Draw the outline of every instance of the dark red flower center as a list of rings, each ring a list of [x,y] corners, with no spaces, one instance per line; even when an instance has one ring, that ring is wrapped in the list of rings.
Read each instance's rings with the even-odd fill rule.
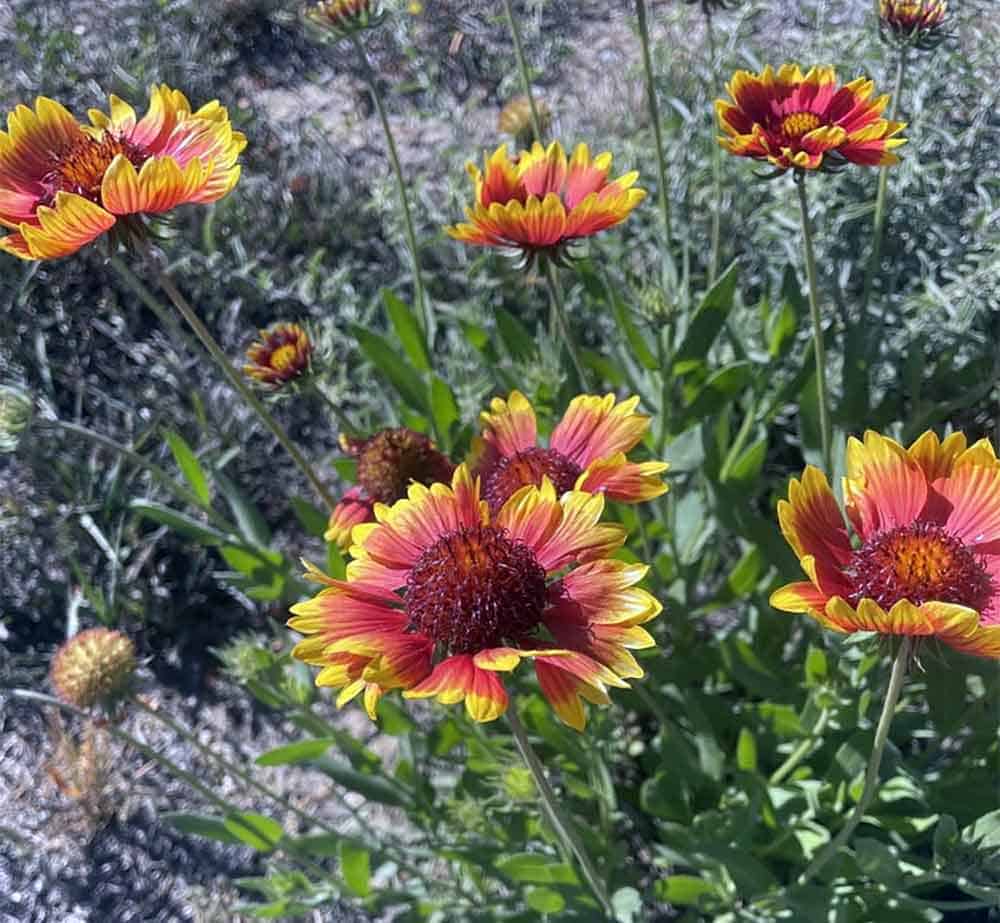
[[[995,590],[994,581],[981,560],[967,545],[935,523],[917,522],[878,533],[854,553],[845,571],[855,588],[849,600],[855,607],[862,598],[871,598],[886,610],[904,598],[916,605],[936,601],[963,605],[982,613],[990,606]]]
[[[443,537],[421,555],[411,569],[406,588],[405,609],[408,619],[408,630],[422,633],[441,646],[445,654],[471,653],[507,644],[523,643],[539,624],[546,604],[546,574],[529,547],[508,538],[505,530],[489,525],[466,527]]]
[[[426,435],[404,428],[382,430],[351,450],[358,455],[358,482],[373,500],[388,504],[403,498],[411,481],[426,485],[438,482],[449,482],[454,469],[450,460],[438,450]]]
[[[797,112],[785,116],[781,121],[779,130],[788,145],[800,140],[803,136],[820,127],[823,123],[819,116],[811,112]]]
[[[576,463],[555,450],[532,447],[510,456],[504,457],[485,476],[483,494],[493,512],[498,511],[515,492],[526,485],[540,486],[544,477],[548,476],[559,495],[573,488],[582,470]]]
[[[117,155],[122,154],[138,169],[151,156],[140,146],[106,131],[99,140],[85,135],[59,156],[56,164],[40,181],[43,191],[38,204],[52,206],[57,193],[63,191],[78,194],[100,205],[101,183],[109,166]]]

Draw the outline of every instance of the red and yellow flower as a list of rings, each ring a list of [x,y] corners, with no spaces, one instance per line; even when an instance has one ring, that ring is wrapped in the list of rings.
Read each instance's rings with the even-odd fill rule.
[[[649,427],[650,417],[635,412],[637,396],[618,403],[613,393],[603,396],[581,395],[574,398],[553,431],[547,449],[539,444],[535,413],[529,401],[521,392],[514,390],[507,400],[494,398],[488,411],[480,415],[485,429],[473,446],[474,471],[482,477],[484,498],[495,513],[524,485],[540,486],[546,477],[560,494],[574,490],[589,493],[601,493],[618,502],[635,503],[651,499],[666,492],[668,488],[660,476],[669,466],[663,462],[630,462],[626,456],[642,439]]]
[[[852,437],[847,446],[847,473],[843,482],[846,510],[854,542],[824,474],[812,466],[790,484],[788,500],[779,502],[778,512],[782,530],[810,580],[784,586],[771,596],[771,605],[783,611],[809,614],[830,629],[846,633],[861,632],[934,637],[962,652],[1000,659],[1000,462],[986,439],[968,447],[964,434],[954,433],[943,441],[929,431],[905,449],[893,440],[869,431],[862,442]]]
[[[579,144],[569,160],[558,141],[545,148],[537,141],[530,149],[511,159],[504,144],[487,158],[483,172],[471,162],[467,168],[475,186],[475,203],[465,211],[468,221],[445,229],[455,240],[474,245],[517,249],[529,256],[545,253],[556,255],[569,242],[592,235],[621,223],[645,196],[645,190],[634,188],[639,173],[632,171],[609,183],[612,154],[605,152],[592,159],[587,145]]]
[[[215,202],[233,189],[241,173],[236,159],[246,145],[246,137],[232,129],[226,110],[215,100],[194,111],[182,92],[162,85],[151,87],[149,111],[140,120],[130,105],[112,94],[109,115],[95,109],[89,110],[90,125],[78,123],[68,110],[52,99],[39,97],[33,110],[21,104],[8,117],[8,132],[0,132],[0,223],[14,232],[0,239],[0,249],[28,260],[56,259],[73,253],[111,229],[136,231],[140,215],[163,214],[182,204]]]
[[[335,580],[310,567],[309,577],[325,587],[316,597],[293,607],[289,626],[309,636],[294,648],[295,657],[321,667],[316,684],[340,689],[339,706],[363,693],[368,714],[374,718],[377,700],[386,690],[401,689],[405,698],[434,698],[444,704],[462,703],[475,721],[493,721],[507,710],[508,696],[500,676],[525,660],[533,661],[541,691],[564,722],[581,731],[586,721],[583,703],[608,704],[608,691],[644,674],[630,651],[655,645],[642,626],[662,610],[658,602],[638,585],[648,568],[610,558],[626,539],[624,527],[600,522],[605,498],[573,490],[559,498],[550,480],[520,489],[494,514],[480,495],[480,482],[461,464],[449,485],[411,485],[406,498],[391,506],[375,505],[376,522],[355,527],[346,581]]]
[[[382,18],[378,3],[371,0],[320,0],[307,6],[304,15],[315,24],[330,32],[337,38],[342,38],[377,25]]]
[[[813,170],[835,168],[848,162],[868,166],[890,165],[899,162],[893,150],[907,141],[897,136],[906,124],[881,118],[890,98],[886,95],[872,99],[874,83],[866,78],[859,78],[840,87],[833,67],[813,67],[804,76],[796,64],[784,64],[776,73],[769,64],[759,75],[740,69],[726,87],[733,102],[718,99],[715,105],[720,128],[725,134],[717,140],[724,148],[734,154],[768,161],[779,170]]]
[[[449,482],[456,467],[427,436],[404,427],[380,430],[366,439],[356,439],[342,434],[340,441],[342,451],[358,460],[357,476],[358,484],[347,491],[331,514],[324,538],[344,550],[350,546],[352,529],[356,524],[371,521],[376,503],[391,504],[405,497],[410,483],[417,483],[427,486],[437,482]]]
[[[947,14],[947,0],[880,0],[879,13],[880,32],[883,36],[899,44],[910,45],[926,50],[936,47],[945,37],[943,28]]]
[[[244,373],[249,377],[274,390],[304,375],[309,371],[314,347],[306,329],[297,323],[279,322],[259,331],[259,338],[246,351],[247,362],[244,366]]]

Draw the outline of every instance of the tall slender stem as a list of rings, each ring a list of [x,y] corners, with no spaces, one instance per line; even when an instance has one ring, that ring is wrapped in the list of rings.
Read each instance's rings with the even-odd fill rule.
[[[809,291],[809,299],[813,330],[819,415],[823,468],[832,477],[832,433],[826,372],[825,350],[823,337],[822,320],[819,307],[815,257],[813,243],[812,231],[805,185],[806,180],[804,172],[796,171],[795,182],[800,205],[804,253]]]
[[[717,279],[720,255],[721,237],[721,219],[723,188],[722,183],[722,148],[714,139],[710,138],[713,153],[712,162],[713,198],[711,221],[710,254],[708,272],[708,281],[710,287]],[[706,33],[709,55],[709,73],[717,73],[717,53],[712,14],[706,14]]]
[[[867,766],[861,795],[850,816],[833,840],[817,855],[798,878],[798,885],[804,885],[823,868],[849,840],[854,831],[861,822],[874,797],[881,763],[890,728],[899,699],[913,650],[913,639],[909,636],[904,636],[894,660],[889,682],[875,734],[872,751]]]
[[[531,745],[525,728],[518,716],[515,707],[511,706],[507,712],[507,718],[518,750],[531,773],[538,788],[543,811],[553,829],[566,848],[576,856],[586,881],[592,890],[603,911],[608,917],[612,917],[612,909],[605,884],[580,840],[558,808],[557,798],[548,781],[540,760]]]
[[[229,383],[254,411],[292,458],[331,511],[336,507],[336,500],[320,479],[315,471],[281,426],[234,368],[226,355],[190,304],[178,289],[171,276],[157,265],[149,253],[151,267],[156,274],[158,283],[220,368]]]
[[[434,356],[433,343],[435,324],[432,306],[427,298],[420,269],[418,245],[401,165],[396,144],[378,86],[377,78],[360,38],[355,33],[351,37],[375,107],[380,120],[396,184],[404,221],[404,229],[412,261],[415,298],[418,310],[423,318],[424,331],[429,355]]]
[[[589,378],[572,335],[558,278],[557,279],[555,266],[551,260],[543,257],[546,270],[546,279],[550,295],[552,312],[555,323],[550,322],[550,332],[556,323],[560,326],[563,341],[569,353],[579,379],[580,385],[585,389],[589,388]]]
[[[504,0],[505,11],[512,37],[517,64],[521,79],[523,92],[528,101],[531,123],[535,139],[540,143],[544,143],[543,134],[541,128],[541,121],[531,87],[530,74],[525,56],[518,22],[512,7],[511,0]]]
[[[865,323],[875,277],[878,273],[882,250],[886,212],[887,190],[889,166],[885,165],[880,168],[875,205],[873,225],[873,238],[871,254],[866,270],[861,306],[861,322]],[[891,109],[888,119],[893,122],[897,118],[907,63],[907,45],[902,45],[899,50]],[[877,345],[877,337],[873,337],[873,345]]]
[[[657,96],[655,87],[645,0],[636,0],[635,4],[640,38],[645,76],[647,103],[654,136],[659,178],[659,200],[664,223],[665,239],[665,247],[668,253],[672,238],[672,225],[668,191],[668,177]]]

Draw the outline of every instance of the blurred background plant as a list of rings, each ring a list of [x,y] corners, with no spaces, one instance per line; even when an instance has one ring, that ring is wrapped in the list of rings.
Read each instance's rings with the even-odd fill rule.
[[[563,280],[573,331],[591,375],[619,393],[637,393],[655,420],[648,455],[671,461],[671,491],[648,513],[619,507],[636,557],[655,564],[647,585],[666,605],[641,691],[620,695],[616,712],[593,710],[586,739],[564,729],[530,696],[522,714],[567,805],[594,823],[580,833],[609,876],[617,920],[817,920],[988,920],[1000,897],[997,772],[1000,678],[991,664],[927,649],[895,723],[880,795],[856,843],[811,887],[787,887],[856,800],[886,672],[877,646],[845,644],[767,606],[768,590],[798,571],[773,516],[788,479],[820,454],[796,203],[788,179],[758,184],[735,158],[717,158],[711,104],[734,69],[793,61],[833,63],[844,80],[868,73],[888,92],[896,66],[868,3],[746,1],[706,13],[700,4],[648,3],[654,82],[663,123],[676,274],[664,274],[656,160],[631,5],[532,0],[515,4],[531,80],[550,113],[548,136],[614,151],[616,167],[637,167],[651,198],[624,225],[587,245]],[[327,523],[300,477],[191,341],[141,282],[126,283],[98,247],[66,261],[20,265],[7,260],[0,282],[0,571],[4,576],[0,636],[5,674],[22,685],[40,685],[53,647],[85,625],[120,627],[134,638],[151,680],[195,694],[253,695],[259,709],[297,738],[260,756],[261,765],[301,765],[348,803],[340,835],[298,829],[255,812],[251,828],[199,813],[176,822],[188,832],[245,845],[267,859],[269,872],[239,881],[246,915],[311,914],[337,894],[396,920],[594,920],[585,891],[544,825],[509,738],[450,714],[384,702],[377,738],[337,714],[288,655],[287,606],[306,593],[296,561],[303,553],[342,574],[341,554],[321,540]],[[488,397],[521,388],[550,427],[572,395],[545,322],[545,281],[498,256],[450,244],[440,228],[459,219],[468,194],[464,163],[496,147],[500,110],[523,92],[504,16],[494,3],[427,0],[418,13],[388,2],[389,18],[365,37],[407,176],[423,280],[439,326],[432,346],[422,344],[405,229],[364,75],[349,47],[315,45],[282,0],[13,0],[0,11],[0,56],[12,64],[0,90],[3,111],[45,93],[80,115],[111,92],[137,99],[154,80],[182,87],[193,102],[218,97],[250,140],[241,185],[217,206],[181,213],[161,244],[187,295],[235,361],[269,323],[304,320],[325,358],[318,390],[274,405],[283,423],[333,487],[352,482],[355,462],[341,455],[331,401],[364,433],[401,424],[429,434],[455,459],[463,456]],[[871,241],[877,172],[851,170],[812,189],[837,440],[868,426],[911,440],[931,426],[998,438],[997,342],[1000,338],[1000,139],[995,72],[1000,36],[990,0],[953,3],[948,40],[910,62],[900,110],[911,142],[889,180],[884,242],[866,316],[860,310]],[[84,738],[70,763],[96,774]]]

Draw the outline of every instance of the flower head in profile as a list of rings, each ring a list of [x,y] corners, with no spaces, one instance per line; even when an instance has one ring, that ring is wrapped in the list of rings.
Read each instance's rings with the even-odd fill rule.
[[[923,50],[930,50],[937,47],[947,36],[944,26],[947,15],[947,0],[880,0],[879,11],[879,23],[880,33],[884,39],[898,45],[910,46]]]
[[[372,520],[375,503],[391,504],[405,497],[410,483],[429,485],[438,482],[449,482],[456,466],[441,452],[429,437],[404,427],[380,430],[366,439],[356,439],[342,434],[340,441],[343,452],[357,459],[357,485],[347,491],[331,514],[325,539],[344,550],[351,545],[351,533],[354,525]]]
[[[280,322],[259,331],[259,338],[246,351],[247,364],[243,367],[244,373],[264,386],[276,391],[291,382],[301,378],[309,372],[314,346],[306,329],[298,323]]]
[[[86,709],[97,705],[112,706],[127,690],[137,667],[136,653],[132,641],[119,631],[99,627],[82,631],[72,637],[57,650],[50,668],[50,680],[58,696],[67,703],[81,709]]]
[[[630,462],[626,456],[642,439],[649,427],[649,417],[635,412],[637,396],[618,403],[614,395],[580,395],[573,399],[545,447],[539,444],[535,413],[529,401],[521,392],[514,390],[507,400],[494,398],[488,411],[480,415],[485,430],[474,446],[474,470],[482,479],[484,498],[493,512],[499,511],[510,498],[525,485],[540,486],[547,477],[559,495],[574,490],[589,493],[600,493],[618,502],[635,503],[651,499],[666,492],[668,488],[660,476],[669,466],[663,462]]]
[[[461,464],[449,485],[411,485],[406,500],[374,507],[377,522],[356,527],[346,580],[338,582],[312,569],[309,576],[326,587],[316,597],[293,607],[289,626],[309,636],[295,647],[294,656],[321,667],[316,684],[340,688],[339,705],[361,694],[372,718],[378,698],[387,690],[402,689],[405,698],[435,698],[442,704],[464,703],[469,716],[482,723],[504,714],[509,699],[500,675],[516,668],[522,660],[532,661],[542,692],[562,720],[578,730],[585,726],[584,702],[608,704],[608,689],[644,675],[630,650],[653,646],[654,640],[641,626],[661,612],[660,604],[638,585],[648,568],[610,558],[626,539],[624,527],[600,522],[605,498],[572,490],[560,499],[550,481],[520,489],[495,515],[480,497],[479,481]]]
[[[0,239],[0,249],[26,260],[54,259],[72,254],[110,230],[126,239],[142,230],[142,216],[165,213],[182,204],[215,202],[233,189],[241,173],[236,159],[246,145],[246,137],[232,129],[226,110],[215,100],[194,111],[182,92],[163,85],[151,87],[149,109],[141,120],[129,104],[115,96],[110,96],[110,115],[96,109],[89,110],[90,125],[80,124],[59,102],[40,96],[33,109],[20,105],[8,117],[8,132],[0,132],[0,223],[14,232]]]
[[[344,38],[369,28],[377,26],[384,17],[377,0],[319,0],[306,6],[303,14],[310,22],[337,38]]]
[[[509,101],[502,109],[498,118],[498,128],[501,132],[511,135],[518,146],[525,148],[542,139],[535,137],[531,111],[531,103],[526,95],[520,95]],[[544,100],[535,99],[535,108],[538,118],[540,130],[545,134],[552,123],[552,111]]]
[[[788,500],[778,504],[781,528],[810,580],[783,586],[772,595],[771,604],[782,611],[808,614],[835,631],[934,637],[962,652],[1000,659],[1000,464],[989,441],[983,439],[968,448],[964,434],[954,433],[942,442],[929,431],[905,449],[893,440],[869,430],[862,441],[850,438],[847,449],[847,474],[842,483],[850,532],[823,473],[812,466],[790,484]]]
[[[850,163],[868,166],[892,165],[900,160],[893,150],[907,141],[897,135],[906,124],[881,118],[890,98],[886,95],[873,98],[874,83],[866,78],[859,78],[840,87],[833,67],[813,67],[804,76],[797,65],[785,64],[775,71],[769,64],[759,75],[740,69],[726,86],[732,101],[717,100],[715,106],[720,128],[724,135],[718,139],[720,144],[733,154],[767,161],[780,171],[833,170]]]
[[[586,144],[579,144],[569,160],[558,141],[545,148],[537,141],[530,149],[511,159],[504,144],[486,159],[484,171],[469,163],[468,170],[474,183],[475,201],[466,211],[468,222],[446,228],[449,235],[467,244],[516,250],[529,259],[541,254],[559,258],[568,243],[594,234],[622,223],[645,196],[645,191],[634,187],[639,173],[632,171],[612,181],[608,180],[613,155],[605,152],[592,159]]]

